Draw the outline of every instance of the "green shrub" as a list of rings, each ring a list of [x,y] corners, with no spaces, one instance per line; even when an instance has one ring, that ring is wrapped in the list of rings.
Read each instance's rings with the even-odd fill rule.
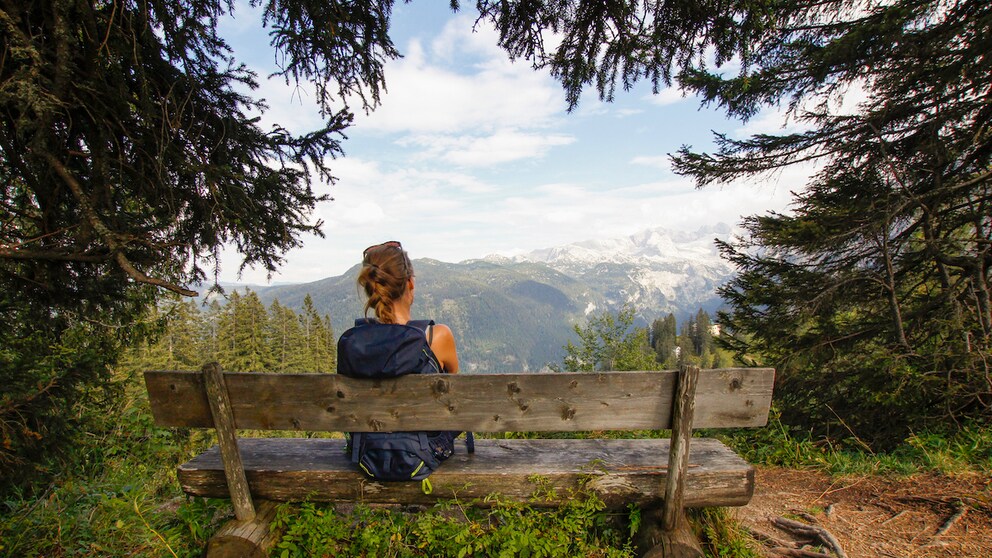
[[[702,534],[703,548],[708,556],[714,558],[761,558],[763,555],[753,537],[735,520],[731,516],[727,508],[705,508],[696,510],[690,510],[690,518],[698,527]]]
[[[751,463],[796,468],[813,468],[832,474],[888,474],[907,475],[922,472],[936,472],[944,474],[992,471],[992,427],[985,425],[964,425],[954,430],[914,433],[900,445],[887,452],[876,452],[861,440],[853,437],[838,439],[822,438],[814,441],[811,433],[799,431],[784,424],[778,411],[773,407],[766,427],[758,429],[746,429],[715,433]]]
[[[538,508],[530,504],[511,502],[492,497],[483,508],[464,506],[457,500],[445,501],[419,513],[407,514],[395,509],[377,508],[361,505],[346,513],[338,513],[333,506],[308,503],[280,506],[274,523],[284,532],[272,555],[280,558],[320,556],[359,557],[363,556],[394,557],[444,556],[457,557],[587,557],[620,558],[634,556],[630,543],[631,515],[612,516],[604,510],[603,502],[591,494],[582,493],[566,499],[566,503],[557,508]],[[542,489],[539,484],[534,504],[540,503]]]

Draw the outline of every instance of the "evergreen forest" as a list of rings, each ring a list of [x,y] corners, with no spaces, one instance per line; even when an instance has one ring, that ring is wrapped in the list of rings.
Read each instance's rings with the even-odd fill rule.
[[[224,370],[311,373],[330,373],[335,371],[336,339],[328,315],[319,316],[309,295],[305,297],[301,315],[274,300],[267,309],[253,290],[232,291],[223,305],[216,298],[202,309],[193,301],[185,300],[159,306],[149,318],[163,321],[163,329],[159,335],[140,344],[128,353],[127,361],[139,369],[178,370],[194,370],[208,362],[217,361]]]

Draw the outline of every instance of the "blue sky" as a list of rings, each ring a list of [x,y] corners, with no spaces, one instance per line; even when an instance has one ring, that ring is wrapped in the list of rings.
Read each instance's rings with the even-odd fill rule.
[[[312,218],[323,220],[326,238],[304,237],[305,246],[286,255],[286,264],[271,282],[306,282],[340,274],[359,261],[365,246],[388,240],[400,240],[414,259],[426,257],[453,262],[497,253],[510,255],[586,239],[625,236],[647,228],[694,230],[722,222],[736,225],[742,216],[787,208],[790,190],[799,190],[807,174],[792,169],[770,181],[696,190],[688,179],[672,174],[666,155],[684,144],[708,150],[714,129],[739,138],[758,131],[779,132],[785,120],[779,112],[762,113],[744,126],[670,89],[653,96],[647,82],[628,92],[618,91],[614,103],[601,103],[593,90],[585,93],[575,111],[568,113],[562,89],[546,72],[535,72],[526,61],[511,62],[498,47],[494,30],[481,26],[472,31],[475,15],[470,5],[453,15],[443,2],[418,2],[395,6],[391,34],[403,57],[386,65],[387,91],[379,108],[369,116],[359,112],[344,144],[346,156],[331,163],[337,184],[316,184],[316,190],[335,199],[318,206]],[[271,106],[262,124],[278,123],[299,134],[321,124],[310,87],[288,87],[280,80],[263,80],[273,69],[274,55],[258,16],[242,4],[222,29],[239,59],[254,68],[264,82],[257,93]],[[237,281],[238,256],[229,250],[222,258],[222,281]],[[265,285],[265,271],[246,270],[239,281]]]

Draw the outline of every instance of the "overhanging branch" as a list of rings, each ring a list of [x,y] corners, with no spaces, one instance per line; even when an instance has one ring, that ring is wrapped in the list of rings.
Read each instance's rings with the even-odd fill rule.
[[[85,195],[80,184],[59,159],[47,152],[42,154],[55,171],[63,180],[76,198],[88,222],[102,239],[106,242],[119,266],[135,281],[163,288],[182,295],[192,297],[198,296],[198,293],[167,281],[149,276],[136,268],[129,260],[115,233],[108,228],[101,220]]]

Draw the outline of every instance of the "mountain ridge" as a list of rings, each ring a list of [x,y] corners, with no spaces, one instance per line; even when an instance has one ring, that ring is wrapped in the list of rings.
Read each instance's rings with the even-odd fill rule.
[[[712,239],[728,237],[732,231],[724,224],[687,233],[672,232],[659,227],[616,239],[591,240],[538,250],[512,257],[495,255],[453,263],[424,258],[412,261],[418,277],[414,315],[450,325],[457,337],[463,370],[482,372],[535,371],[561,361],[565,343],[577,340],[572,326],[583,322],[589,314],[633,304],[637,309],[641,325],[673,312],[680,321],[702,309],[712,313],[722,305],[715,289],[733,275],[732,267],[721,259]],[[301,284],[273,286],[255,290],[267,305],[277,298],[283,306],[302,307],[304,297],[309,293],[318,312],[330,315],[335,332],[339,334],[363,314],[363,302],[355,281],[359,268],[357,264],[341,275]]]

